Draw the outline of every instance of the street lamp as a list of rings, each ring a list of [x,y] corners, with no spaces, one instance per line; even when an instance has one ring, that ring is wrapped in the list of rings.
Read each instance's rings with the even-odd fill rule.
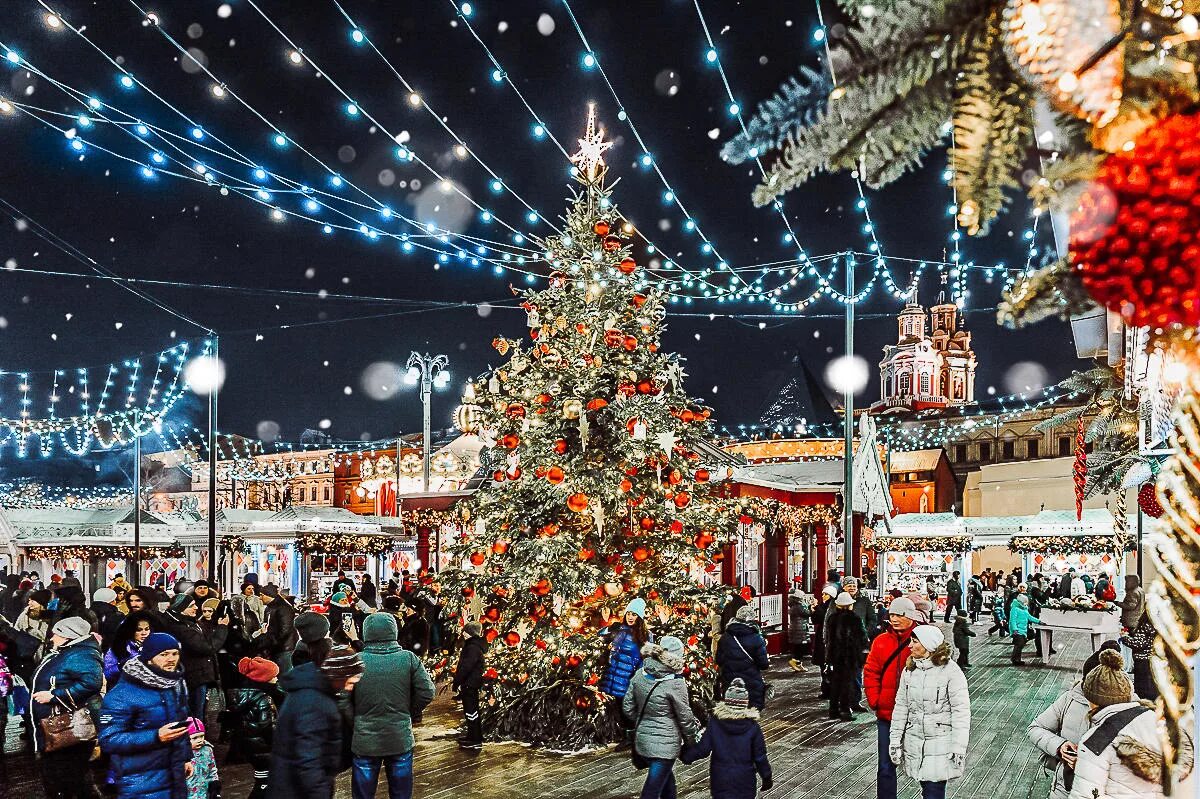
[[[427,493],[430,489],[431,411],[431,396],[433,388],[444,389],[449,385],[448,358],[444,355],[433,356],[413,351],[410,355],[407,364],[407,372],[404,380],[407,385],[419,385],[423,407],[423,491]]]

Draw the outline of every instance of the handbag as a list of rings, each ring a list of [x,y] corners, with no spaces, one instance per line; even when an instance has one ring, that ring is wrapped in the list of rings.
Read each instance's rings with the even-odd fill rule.
[[[638,717],[634,725],[627,733],[631,748],[631,759],[632,763],[636,769],[641,770],[648,768],[649,764],[647,760],[637,751],[636,738],[637,730],[642,720],[646,708],[655,690],[664,682],[660,680],[651,688],[639,711]]]
[[[98,737],[97,729],[91,713],[86,707],[73,708],[60,700],[56,700],[62,705],[53,707],[49,716],[39,721],[44,737],[44,744],[42,748],[44,752],[53,752],[83,743],[95,741]]]

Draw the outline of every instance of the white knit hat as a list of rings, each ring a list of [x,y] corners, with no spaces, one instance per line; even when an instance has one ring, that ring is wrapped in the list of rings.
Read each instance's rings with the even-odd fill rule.
[[[915,605],[910,599],[903,597],[898,597],[889,604],[888,611],[889,615],[903,616],[907,617],[910,612],[915,611]]]
[[[915,627],[913,634],[924,648],[932,652],[945,643],[945,636],[937,626],[925,624]]]
[[[855,600],[848,592],[843,591],[836,596],[835,605],[839,607],[848,607],[854,605]]]
[[[822,589],[822,593],[830,596],[831,597],[835,597],[839,594],[838,587],[834,584],[826,584]]]

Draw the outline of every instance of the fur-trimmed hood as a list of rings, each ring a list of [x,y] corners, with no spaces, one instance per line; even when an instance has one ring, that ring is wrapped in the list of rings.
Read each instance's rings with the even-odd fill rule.
[[[1113,745],[1117,756],[1128,769],[1142,779],[1157,785],[1162,783],[1162,763],[1163,757],[1160,751],[1131,736],[1122,735],[1115,740]],[[1194,744],[1191,737],[1185,730],[1180,745],[1180,760],[1176,779],[1182,781],[1189,777],[1194,767]]]
[[[643,667],[647,672],[657,675],[682,673],[684,666],[684,658],[682,653],[676,654],[669,652],[656,643],[651,642],[644,645],[641,649],[643,660]]]
[[[938,648],[933,651],[928,659],[931,665],[935,667],[945,665],[950,662],[951,650],[949,642],[944,642]],[[906,668],[911,671],[918,668],[918,663],[916,658],[910,655],[906,664]]]
[[[760,716],[760,712],[757,708],[751,707],[742,708],[732,707],[723,702],[719,702],[713,707],[712,716],[717,719],[724,721],[743,720],[757,720]]]

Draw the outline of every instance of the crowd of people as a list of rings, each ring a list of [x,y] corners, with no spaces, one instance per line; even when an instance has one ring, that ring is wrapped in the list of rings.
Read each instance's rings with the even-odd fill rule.
[[[27,739],[37,756],[48,799],[92,797],[90,762],[99,758],[107,769],[104,789],[121,798],[206,799],[220,795],[221,783],[209,726],[230,744],[226,763],[247,763],[253,771],[250,799],[333,796],[335,778],[348,770],[354,799],[372,799],[382,776],[391,799],[413,796],[415,728],[434,696],[434,683],[422,658],[436,651],[451,658],[451,686],[464,715],[460,747],[475,752],[485,745],[481,700],[489,641],[479,620],[448,631],[434,581],[399,574],[383,585],[340,575],[319,607],[301,609],[275,585],[259,586],[252,576],[228,596],[206,580],[176,582],[170,593],[116,579],[87,599],[74,575],[53,576],[47,588],[34,573],[6,577],[0,597],[0,694],[28,719]],[[1077,596],[1082,578],[1069,573],[1056,581],[1013,574],[1000,578],[986,570],[965,582],[955,573],[941,590],[870,597],[860,579],[831,572],[818,597],[796,590],[788,598],[789,666],[799,671],[818,668],[831,720],[844,723],[867,711],[876,717],[878,799],[895,799],[900,772],[919,783],[923,799],[943,799],[949,782],[967,773],[970,742],[969,644],[989,594],[997,624],[988,632],[1012,637],[1014,665],[1049,598]],[[671,634],[657,639],[648,624],[646,600],[635,598],[599,632],[606,655],[596,687],[615,701],[627,721],[632,764],[646,771],[641,799],[675,799],[675,764],[709,759],[711,795],[723,799],[752,799],[773,786],[773,774],[759,717],[773,701],[769,654],[750,587],[732,593],[711,619],[710,647],[717,667],[714,707],[699,715],[686,678],[685,643]],[[1078,681],[1030,725],[1030,739],[1055,769],[1051,799],[1161,795],[1154,716],[1141,701],[1154,696],[1147,658],[1154,635],[1145,615],[1145,594],[1134,576],[1120,601],[1103,578],[1090,589],[1118,605],[1126,634],[1089,658]],[[946,631],[935,619],[941,595],[946,601]]]

